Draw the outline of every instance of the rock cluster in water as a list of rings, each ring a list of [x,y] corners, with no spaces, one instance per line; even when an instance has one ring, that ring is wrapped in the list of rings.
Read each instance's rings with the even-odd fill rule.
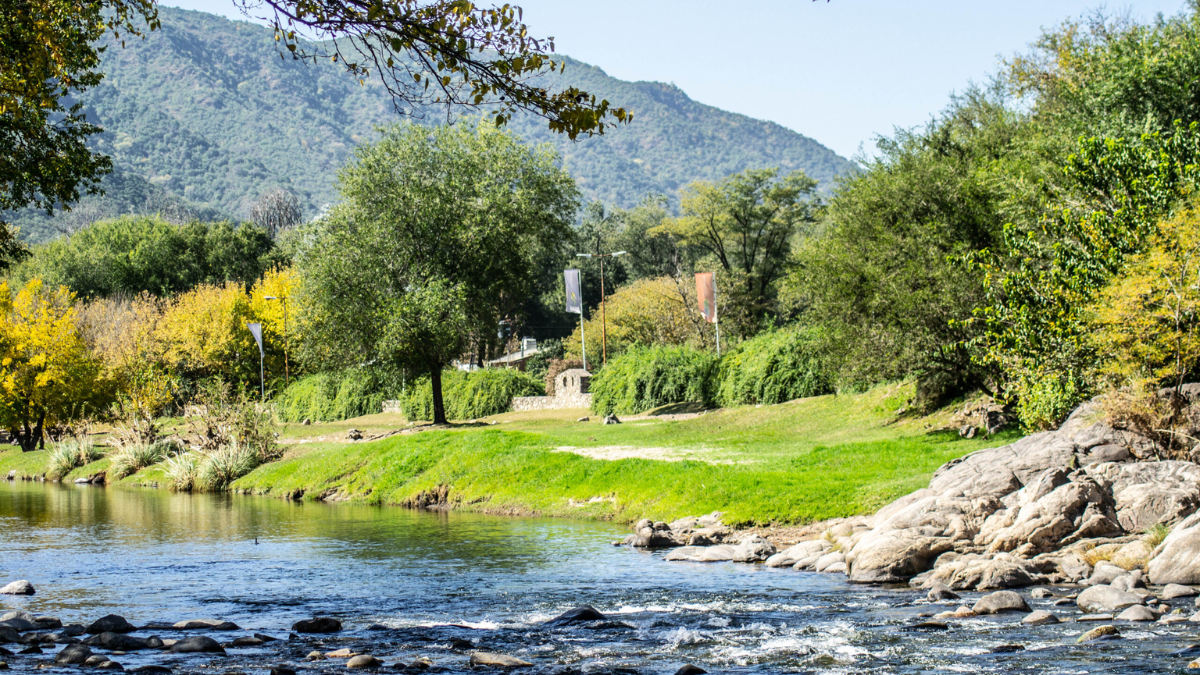
[[[624,544],[650,548],[673,547],[666,560],[764,562],[767,566],[846,574],[852,582],[881,584],[906,583],[925,589],[944,588],[950,591],[1002,589],[1052,583],[1081,583],[1093,586],[1117,584],[1115,592],[1130,593],[1118,580],[1132,570],[1145,569],[1145,581],[1153,585],[1200,585],[1200,465],[1190,461],[1158,460],[1153,441],[1105,423],[1097,403],[1081,405],[1058,430],[1032,434],[1010,445],[979,451],[940,467],[927,487],[898,499],[869,518],[844,522],[826,531],[822,538],[804,541],[777,553],[767,540],[752,536],[739,539],[713,515],[668,523],[641,521]],[[1160,543],[1143,534],[1155,526],[1167,526],[1170,532]],[[1185,386],[1185,395],[1200,399],[1200,385]],[[1200,400],[1189,403],[1194,417],[1200,419]]]

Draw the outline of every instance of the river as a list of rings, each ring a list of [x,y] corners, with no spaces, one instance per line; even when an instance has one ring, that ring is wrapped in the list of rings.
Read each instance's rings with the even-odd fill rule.
[[[341,660],[303,661],[307,653],[346,647],[382,658],[387,665],[427,657],[450,672],[469,672],[466,649],[451,649],[452,640],[469,640],[476,648],[513,655],[535,663],[535,673],[671,673],[688,662],[712,672],[885,673],[967,672],[1094,673],[1183,673],[1189,658],[1170,655],[1195,640],[1197,625],[1119,625],[1123,639],[1077,646],[1073,638],[1094,625],[1070,621],[1075,608],[1051,607],[1051,600],[1029,600],[1034,609],[1053,609],[1065,623],[1026,629],[1015,615],[957,620],[948,631],[911,630],[921,614],[954,608],[925,604],[923,592],[848,585],[844,577],[731,563],[705,564],[664,562],[659,555],[610,545],[627,530],[604,523],[424,512],[349,504],[302,503],[234,495],[185,495],[166,492],[8,481],[0,489],[0,582],[28,578],[39,591],[32,597],[0,596],[0,611],[18,609],[84,624],[113,612],[137,624],[213,617],[237,623],[243,630],[213,635],[224,642],[256,631],[284,639],[257,647],[229,649],[229,657],[135,652],[114,657],[128,668],[157,663],[181,672],[263,672],[273,664],[289,663],[300,672],[345,672]],[[601,628],[543,628],[541,622],[586,602],[617,621]],[[286,640],[292,622],[316,615],[338,617],[346,627],[341,634]],[[47,654],[3,657],[13,670],[32,670],[51,657]],[[995,646],[1021,644],[1024,651],[993,653]],[[155,630],[164,639],[182,634]]]

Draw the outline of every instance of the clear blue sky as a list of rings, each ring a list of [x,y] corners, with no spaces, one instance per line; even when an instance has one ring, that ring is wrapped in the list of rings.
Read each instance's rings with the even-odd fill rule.
[[[697,101],[778,123],[816,139],[844,156],[854,156],[877,135],[923,123],[946,104],[950,94],[997,71],[1000,58],[1021,51],[1046,28],[1106,4],[1096,0],[832,0],[757,0],[750,2],[695,0],[605,0],[599,3],[570,0],[509,0],[525,9],[525,20],[537,37],[553,36],[559,52],[592,64],[621,79],[673,82]],[[1158,13],[1174,15],[1184,8],[1183,0],[1143,0],[1132,3],[1107,3],[1108,13],[1127,11],[1143,22]],[[164,0],[164,4],[242,18],[230,0]]]

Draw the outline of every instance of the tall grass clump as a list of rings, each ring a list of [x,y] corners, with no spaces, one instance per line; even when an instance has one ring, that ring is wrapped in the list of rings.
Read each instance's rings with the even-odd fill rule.
[[[791,327],[761,334],[736,346],[722,356],[717,376],[716,402],[723,406],[755,404],[777,404],[796,399],[833,393],[835,380],[822,351],[819,331],[811,328]]]
[[[263,462],[262,454],[254,447],[242,445],[236,442],[206,454],[200,463],[194,487],[211,492],[224,491],[232,482],[249,473]]]
[[[684,346],[633,346],[605,366],[591,378],[590,389],[593,395],[592,409],[599,414],[636,414],[667,404],[690,402],[711,404],[710,382],[717,365],[716,357],[712,354]]]
[[[299,379],[286,389],[273,403],[279,420],[285,422],[297,422],[307,419],[318,421],[335,421],[381,412],[383,401],[398,397],[401,389],[398,376],[384,369],[355,367],[337,371],[313,374]]]
[[[181,492],[190,492],[200,487],[199,478],[201,458],[197,452],[186,452],[167,459],[164,464],[164,470],[167,476],[170,489]]]
[[[94,444],[86,431],[61,440],[54,444],[49,454],[46,472],[46,477],[52,480],[60,480],[76,468],[87,465],[100,459],[104,456],[100,448]]]
[[[543,383],[536,377],[514,369],[494,368],[469,373],[461,371],[444,371],[442,375],[443,398],[448,419],[459,420],[475,419],[509,411],[513,396],[542,396],[545,391]],[[433,418],[432,386],[428,377],[423,377],[409,384],[400,400],[404,414],[409,420],[428,420]]]
[[[109,454],[111,461],[108,476],[113,479],[120,479],[163,461],[179,448],[178,443],[168,440],[161,440],[150,443],[142,442],[131,442],[122,444]]]

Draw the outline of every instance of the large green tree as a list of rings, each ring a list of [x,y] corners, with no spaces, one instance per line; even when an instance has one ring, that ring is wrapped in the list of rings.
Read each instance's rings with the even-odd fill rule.
[[[529,148],[512,135],[489,127],[462,123],[430,129],[408,124],[387,128],[378,142],[356,149],[356,159],[338,175],[342,201],[321,224],[314,243],[297,257],[303,277],[300,298],[309,321],[305,346],[307,358],[325,365],[375,363],[431,377],[434,400],[434,423],[446,423],[440,373],[452,360],[464,356],[480,339],[494,335],[498,320],[519,313],[534,290],[542,250],[558,248],[571,237],[571,225],[579,204],[575,182],[560,168],[556,154],[549,147]]]
[[[730,321],[735,331],[743,337],[755,334],[767,316],[775,310],[777,283],[786,273],[794,239],[806,233],[806,228],[815,221],[820,202],[815,192],[818,183],[799,170],[780,177],[778,169],[751,169],[731,176],[718,183],[700,181],[687,186],[681,193],[680,217],[668,221],[650,234],[669,233],[682,245],[695,247],[708,253],[719,270],[718,286],[728,296],[723,305],[733,310],[732,316],[720,317],[723,322]]]

